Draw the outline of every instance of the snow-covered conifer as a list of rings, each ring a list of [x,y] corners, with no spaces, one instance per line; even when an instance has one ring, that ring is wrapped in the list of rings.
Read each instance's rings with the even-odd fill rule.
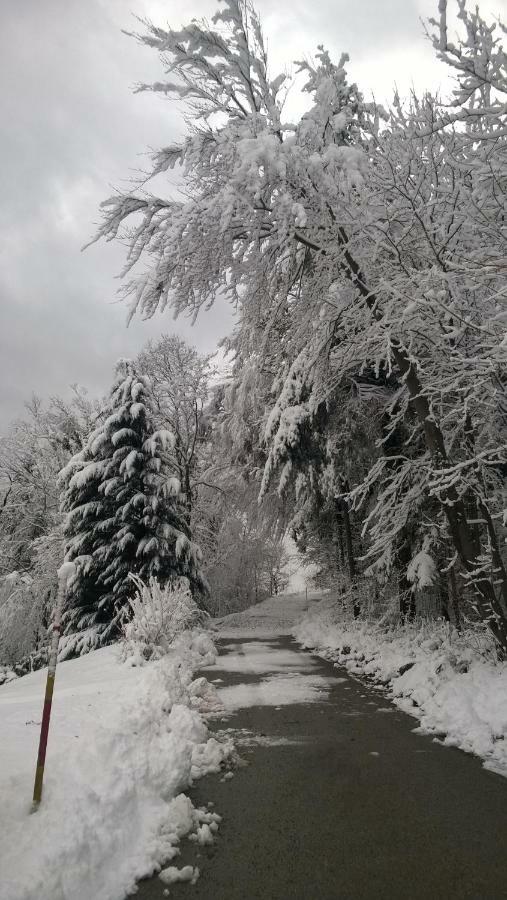
[[[70,588],[67,613],[67,632],[96,628],[99,643],[118,633],[122,614],[133,591],[132,572],[147,581],[151,576],[163,583],[174,577],[187,576],[194,589],[203,589],[203,583],[199,570],[199,551],[191,540],[182,502],[180,482],[174,474],[170,459],[175,437],[170,432],[156,428],[154,407],[148,376],[139,375],[131,361],[121,360],[117,366],[116,379],[109,398],[104,419],[90,435],[83,450],[76,454],[61,473],[63,490],[62,507],[65,512],[66,558],[77,564],[77,575]]]

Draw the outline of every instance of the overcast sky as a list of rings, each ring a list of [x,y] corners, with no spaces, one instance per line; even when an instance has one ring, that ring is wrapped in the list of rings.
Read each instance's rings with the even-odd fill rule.
[[[231,313],[218,307],[202,317],[193,328],[184,320],[173,321],[167,313],[148,322],[135,321],[126,329],[124,306],[115,300],[123,249],[115,244],[98,244],[81,253],[99,221],[98,204],[136,168],[142,166],[145,148],[165,145],[181,135],[182,123],[175,104],[156,95],[131,93],[134,82],[160,79],[162,70],[157,55],[121,33],[137,27],[132,14],[147,16],[158,24],[180,25],[193,17],[213,14],[216,4],[207,0],[181,2],[157,0],[2,0],[0,14],[0,113],[3,130],[0,145],[0,385],[0,431],[23,410],[23,403],[33,391],[44,397],[56,393],[67,394],[69,384],[79,383],[98,395],[108,388],[115,359],[135,354],[147,339],[174,330],[205,351],[211,351],[232,325]],[[403,93],[413,84],[435,88],[446,80],[444,68],[433,60],[432,51],[424,37],[420,17],[435,14],[437,0],[267,0],[256,3],[263,17],[273,75],[296,58],[311,55],[322,41],[336,57],[343,49],[351,55],[351,74],[365,92],[374,91],[377,99],[387,98],[395,81]],[[481,9],[500,9],[506,0],[481,4]]]

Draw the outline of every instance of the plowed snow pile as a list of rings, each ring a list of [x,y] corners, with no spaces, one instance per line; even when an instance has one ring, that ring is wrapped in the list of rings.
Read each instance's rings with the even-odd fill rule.
[[[199,711],[214,703],[215,690],[201,678],[193,681],[193,671],[214,660],[214,647],[207,634],[194,632],[181,637],[170,655],[137,668],[122,663],[115,645],[58,665],[42,805],[30,816],[30,809],[46,673],[44,669],[0,687],[0,872],[0,900],[122,900],[139,878],[157,871],[178,853],[177,843],[184,834],[193,833],[197,839],[204,825],[216,828],[218,816],[196,809],[183,791],[197,778],[211,771],[218,771],[232,753],[232,743],[211,738]]]

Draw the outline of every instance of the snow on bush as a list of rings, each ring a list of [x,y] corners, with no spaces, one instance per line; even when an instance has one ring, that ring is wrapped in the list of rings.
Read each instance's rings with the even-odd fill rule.
[[[45,639],[46,629],[43,624],[45,608],[45,597],[35,589],[33,578],[15,571],[0,579],[0,664],[10,667],[20,664],[23,660],[27,660],[29,666],[29,658]]]
[[[396,706],[419,719],[421,733],[440,735],[446,745],[455,746],[482,757],[486,767],[507,776],[507,663],[498,661],[492,640],[486,632],[477,632],[477,627],[460,633],[447,623],[440,621],[429,621],[391,627],[373,621],[343,621],[334,603],[325,600],[295,628],[294,635],[304,646],[316,649],[320,655],[344,666],[353,674],[370,678],[373,682],[386,687]]]
[[[213,686],[204,691],[203,678],[193,679],[194,671],[214,659],[213,645],[207,634],[187,631],[177,637],[169,654],[137,668],[120,663],[118,646],[111,646],[63,663],[58,667],[42,805],[34,815],[29,814],[45,672],[36,672],[0,688],[0,717],[2,721],[0,841],[1,897],[19,900],[122,900],[134,887],[137,880],[158,871],[178,854],[178,841],[187,834],[215,833],[220,817],[204,809],[196,809],[183,791],[206,772],[219,771],[233,755],[233,743],[212,738],[200,713],[213,701]]]
[[[8,666],[0,665],[0,685],[7,683],[17,678],[18,677],[12,668]]]
[[[73,657],[86,655],[100,646],[100,630],[98,626],[92,626],[74,633],[62,636],[59,643],[58,658],[59,661],[64,661]]]
[[[204,615],[197,605],[190,590],[188,579],[180,578],[172,580],[161,586],[155,578],[151,577],[147,585],[135,573],[129,576],[138,588],[134,596],[129,600],[132,616],[123,626],[123,652],[125,658],[131,657],[138,661],[159,659],[167,653],[177,636],[201,623]]]

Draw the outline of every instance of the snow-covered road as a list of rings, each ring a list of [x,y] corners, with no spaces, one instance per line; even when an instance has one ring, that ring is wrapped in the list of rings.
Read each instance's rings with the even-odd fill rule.
[[[170,896],[192,900],[356,900],[366,899],[458,900],[491,900],[506,896],[507,864],[504,841],[507,803],[507,780],[482,769],[480,761],[414,732],[414,720],[397,709],[384,697],[332,665],[301,650],[288,633],[304,606],[304,598],[295,598],[294,608],[287,600],[269,602],[221,623],[220,658],[205,673],[218,689],[226,711],[214,723],[215,730],[232,736],[246,764],[232,776],[211,776],[196,784],[190,795],[196,804],[212,800],[223,818],[217,842],[207,847],[183,846],[179,864],[198,865],[202,875],[196,885],[171,885]],[[163,900],[164,885],[156,877],[139,885],[139,900]]]

